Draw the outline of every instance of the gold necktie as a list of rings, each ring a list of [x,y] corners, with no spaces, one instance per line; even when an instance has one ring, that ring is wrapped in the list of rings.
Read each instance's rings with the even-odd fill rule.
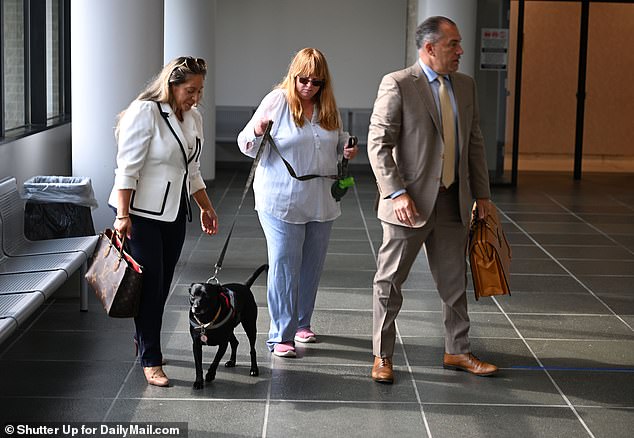
[[[443,133],[444,146],[443,155],[443,164],[441,180],[444,187],[447,188],[452,184],[455,178],[455,117],[449,94],[443,77],[439,75],[438,79],[440,82],[439,95]]]

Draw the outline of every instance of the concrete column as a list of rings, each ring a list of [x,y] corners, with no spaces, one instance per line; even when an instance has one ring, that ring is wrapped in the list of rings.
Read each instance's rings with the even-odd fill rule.
[[[201,161],[201,172],[204,180],[213,180],[215,176],[215,137],[215,36],[216,0],[164,0],[165,9],[164,32],[165,36],[164,51],[165,63],[179,56],[191,56],[204,58],[208,65],[208,71],[204,86],[203,99],[200,109],[203,116],[205,140]]]
[[[100,230],[107,226],[112,226],[114,215],[108,206],[107,201],[114,179],[114,170],[116,166],[116,144],[114,138],[114,128],[117,116],[139,93],[144,86],[163,67],[163,4],[154,0],[71,0],[72,102],[72,175],[90,177],[99,207],[92,212],[96,230]]]
[[[417,13],[418,15],[417,25],[429,16],[441,15],[448,17],[456,23],[462,37],[462,46],[465,52],[461,59],[459,71],[474,76],[476,53],[476,36],[477,0],[410,0],[418,3]],[[414,41],[415,35],[415,27],[412,29],[408,29],[408,39]],[[411,47],[416,50],[414,42]],[[411,11],[414,8],[407,8]]]

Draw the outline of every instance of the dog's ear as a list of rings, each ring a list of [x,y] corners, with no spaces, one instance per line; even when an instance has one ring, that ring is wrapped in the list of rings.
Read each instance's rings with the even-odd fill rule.
[[[189,288],[189,292],[190,296],[194,296],[203,286],[199,283],[191,283]]]

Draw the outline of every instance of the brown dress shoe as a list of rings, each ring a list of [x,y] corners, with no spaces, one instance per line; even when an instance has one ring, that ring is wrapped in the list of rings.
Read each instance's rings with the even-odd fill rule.
[[[144,367],[143,370],[148,384],[161,387],[165,387],[169,386],[169,380],[163,370],[161,366]]]
[[[394,379],[393,374],[393,367],[391,358],[383,358],[375,356],[371,375],[373,380],[380,383],[392,384]]]
[[[486,376],[494,374],[499,370],[495,365],[481,361],[471,353],[453,355],[444,353],[443,366],[445,369],[460,370],[466,371],[479,376]]]

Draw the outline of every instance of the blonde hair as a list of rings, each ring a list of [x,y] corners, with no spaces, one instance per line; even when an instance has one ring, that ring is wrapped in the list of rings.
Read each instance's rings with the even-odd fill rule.
[[[287,99],[295,124],[301,128],[304,124],[305,120],[300,97],[297,92],[296,85],[297,76],[317,78],[324,81],[324,85],[322,85],[314,98],[318,105],[318,121],[322,128],[329,130],[340,129],[340,121],[327,62],[323,54],[318,49],[312,48],[304,48],[297,53],[289,65],[287,74],[283,81],[275,87],[285,91]]]
[[[173,107],[174,99],[171,85],[179,85],[187,81],[190,75],[201,75],[205,78],[207,71],[207,65],[204,59],[187,56],[182,56],[174,59],[164,66],[162,70],[148,83],[141,93],[137,96],[136,100],[156,101],[162,103],[168,103]],[[115,130],[115,136],[118,140],[119,124],[121,119],[126,110],[118,114]]]

